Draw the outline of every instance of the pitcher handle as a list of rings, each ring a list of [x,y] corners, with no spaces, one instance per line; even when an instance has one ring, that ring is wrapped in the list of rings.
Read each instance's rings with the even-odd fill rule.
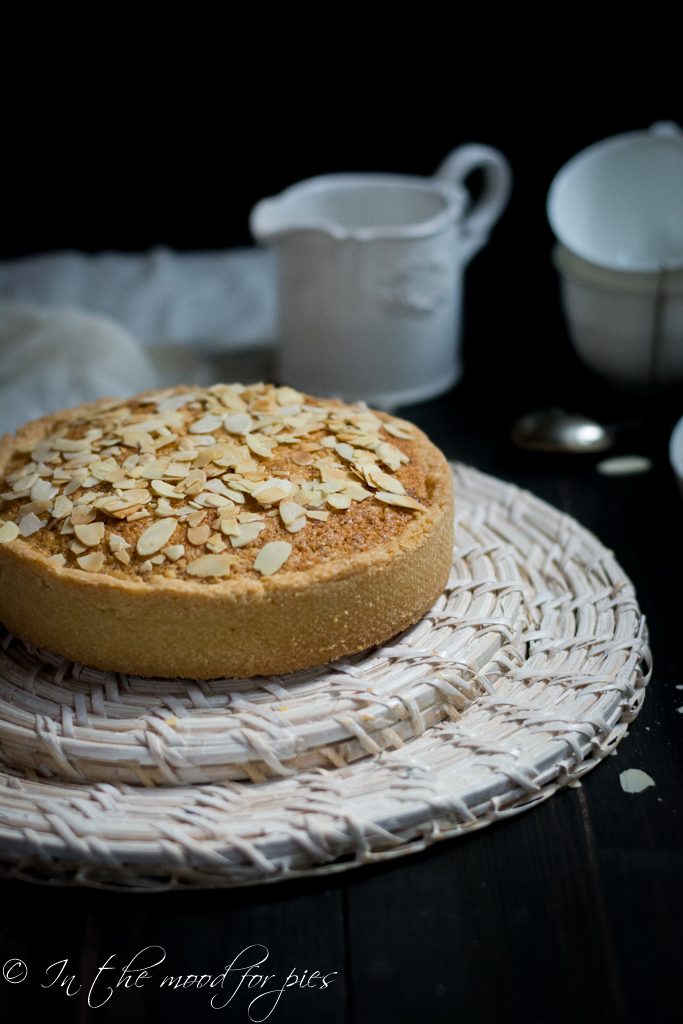
[[[457,148],[446,157],[436,170],[434,177],[438,180],[464,189],[464,179],[474,170],[480,169],[484,176],[484,185],[482,194],[478,200],[468,211],[462,222],[463,255],[469,260],[486,242],[491,229],[502,213],[508,201],[512,185],[512,173],[509,163],[502,153],[492,147],[480,144],[468,144]]]

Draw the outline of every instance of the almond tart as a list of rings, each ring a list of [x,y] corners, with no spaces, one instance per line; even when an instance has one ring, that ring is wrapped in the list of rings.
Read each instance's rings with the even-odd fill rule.
[[[387,414],[270,385],[220,385],[144,392],[125,401],[107,399],[32,421],[0,443],[0,621],[22,639],[93,667],[142,676],[208,678],[279,674],[323,663],[380,644],[421,618],[443,590],[452,561],[453,533],[452,476],[443,455],[416,426]]]

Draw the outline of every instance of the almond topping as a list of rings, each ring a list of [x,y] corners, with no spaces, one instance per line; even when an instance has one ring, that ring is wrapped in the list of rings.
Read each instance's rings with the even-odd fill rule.
[[[298,519],[305,515],[305,510],[299,503],[292,501],[282,501],[279,506],[279,512],[283,522],[286,526],[290,526]]]
[[[277,443],[268,439],[262,435],[256,434],[245,434],[245,440],[250,450],[261,457],[272,458],[273,449]]]
[[[229,432],[234,434],[243,435],[249,433],[253,428],[253,418],[247,413],[234,413],[224,417],[223,422],[225,429]]]
[[[208,541],[207,540],[206,546],[209,551],[214,553],[218,553],[226,550],[227,546],[220,535],[217,533],[213,533]]]
[[[349,508],[351,504],[351,499],[347,494],[341,493],[333,493],[335,492],[327,494],[327,503],[334,508],[340,510],[344,510]]]
[[[33,513],[27,513],[18,523],[18,533],[25,537],[32,535],[42,528],[47,524],[47,520],[41,520]]]
[[[103,553],[99,551],[90,552],[77,558],[77,562],[80,568],[89,572],[98,572],[103,568],[104,562],[104,557]]]
[[[406,423],[400,422],[395,423],[383,423],[382,426],[384,430],[394,437],[401,439],[412,439],[413,434]]]
[[[79,541],[87,547],[94,547],[102,542],[104,535],[104,523],[100,521],[87,524],[77,524],[74,526],[75,534]]]
[[[254,541],[265,526],[264,522],[252,522],[248,523],[243,523],[235,524],[234,529],[231,529],[229,536],[232,546],[236,548],[240,548]],[[228,531],[223,530],[227,534]]]
[[[387,504],[414,510],[423,511],[427,511],[426,507],[407,495],[396,494],[389,492],[379,491],[375,493],[374,497]]]
[[[396,478],[385,473],[376,466],[372,465],[367,467],[364,474],[369,483],[381,490],[396,494],[405,494],[405,489],[402,483]]]
[[[168,559],[173,562],[177,561],[185,554],[185,547],[182,543],[164,548],[163,553],[166,557]]]
[[[19,536],[19,529],[16,523],[12,521],[0,521],[0,543],[7,543],[12,541]]]
[[[70,499],[60,494],[56,497],[52,513],[55,519],[63,519],[71,513],[74,505]]]
[[[153,492],[161,496],[176,498],[180,498],[182,497],[169,482],[161,480],[153,480],[151,483],[151,488]]]
[[[254,563],[254,569],[264,575],[271,575],[278,571],[290,556],[292,549],[292,545],[284,541],[275,541],[266,544],[260,551]]]
[[[167,545],[177,525],[177,521],[173,518],[167,518],[158,520],[151,525],[142,533],[137,542],[136,550],[140,556],[145,557],[154,554]]]
[[[189,426],[189,432],[193,434],[206,434],[211,433],[215,430],[219,429],[222,425],[222,418],[211,414],[207,414]]]
[[[200,556],[188,564],[187,569],[188,575],[200,577],[204,578],[209,577],[222,577],[228,575],[234,560],[230,555],[220,554],[209,554]]]
[[[187,532],[187,538],[190,543],[195,546],[200,546],[206,543],[211,534],[211,530],[207,523],[199,526],[189,528]]]
[[[74,507],[71,514],[71,521],[74,526],[90,523],[95,519],[96,514],[93,508],[88,505],[81,504]]]

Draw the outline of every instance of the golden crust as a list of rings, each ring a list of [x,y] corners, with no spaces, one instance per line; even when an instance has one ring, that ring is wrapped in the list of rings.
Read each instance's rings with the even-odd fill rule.
[[[379,499],[377,485],[360,476],[358,465],[377,465],[377,459],[346,464],[336,450],[322,446],[330,428],[305,432],[293,445],[273,444],[266,477],[279,465],[275,478],[295,473],[299,488],[294,497],[317,501],[316,481],[323,475],[318,463],[344,475],[370,491],[369,497],[351,501],[349,508],[329,508],[327,521],[307,518],[304,527],[290,533],[276,504],[261,505],[246,491],[241,505],[204,510],[213,538],[222,538],[231,567],[226,577],[192,577],[187,570],[203,551],[188,542],[189,523],[180,519],[168,544],[184,544],[185,556],[172,564],[166,557],[141,574],[142,554],[126,564],[111,557],[107,538],[127,532],[130,552],[149,525],[160,519],[159,511],[123,524],[97,511],[95,522],[105,521],[103,541],[93,549],[104,552],[101,571],[83,571],[66,545],[75,542],[45,510],[46,527],[0,545],[0,618],[8,628],[28,641],[96,667],[132,674],[204,678],[281,673],[324,662],[381,643],[423,616],[444,587],[451,563],[453,511],[451,473],[442,455],[418,429],[381,413],[365,413],[357,408],[301,396],[305,408],[331,409],[334,422],[351,410],[343,429],[354,432],[353,417],[377,418],[377,435],[401,453],[404,461],[392,471],[383,464],[381,482],[392,476],[396,490],[418,507],[404,508]],[[117,404],[102,402],[36,421],[0,443],[0,473],[16,479],[45,437],[76,438]],[[243,547],[232,548],[232,536],[216,530],[219,515],[261,515],[261,537]],[[288,559],[271,575],[260,574],[256,554],[274,540],[292,546]],[[10,494],[0,514],[2,521],[20,524],[31,495],[15,498]],[[249,456],[258,468],[242,478],[233,465],[222,477],[231,485],[258,485],[265,458]],[[261,393],[246,388],[236,394],[267,405],[276,391],[265,386]],[[312,454],[318,467],[296,466],[291,457],[302,450]],[[115,485],[99,480],[89,493],[109,494]],[[132,448],[121,444],[117,459],[121,465]],[[187,436],[187,422],[175,429],[177,439]],[[387,435],[385,427],[394,425],[402,436]],[[149,397],[137,395],[135,400],[149,406]],[[74,490],[75,501],[89,487]],[[223,436],[217,427],[213,435],[220,444]],[[174,389],[166,398],[191,389]]]

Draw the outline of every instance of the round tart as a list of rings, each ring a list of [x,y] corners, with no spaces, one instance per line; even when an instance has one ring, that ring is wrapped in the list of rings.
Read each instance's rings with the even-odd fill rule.
[[[442,454],[415,425],[365,407],[305,396],[289,387],[222,385],[146,392],[124,401],[104,400],[33,421],[0,443],[0,620],[19,637],[79,662],[127,674],[208,678],[283,673],[329,661],[381,643],[420,619],[444,588],[452,561],[453,529],[452,475]]]

